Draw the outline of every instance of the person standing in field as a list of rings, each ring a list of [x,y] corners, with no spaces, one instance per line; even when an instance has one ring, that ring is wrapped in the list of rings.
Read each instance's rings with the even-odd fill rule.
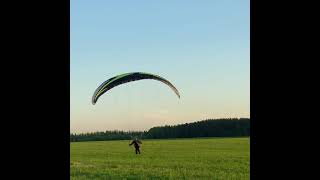
[[[140,155],[140,144],[142,144],[142,142],[136,138],[128,145],[131,146],[133,144],[134,145],[136,154],[138,154],[139,153]]]

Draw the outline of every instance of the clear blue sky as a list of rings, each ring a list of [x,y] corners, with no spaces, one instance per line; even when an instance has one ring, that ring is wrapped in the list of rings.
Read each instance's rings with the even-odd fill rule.
[[[146,130],[154,126],[191,122],[208,118],[235,117],[250,117],[250,12],[249,0],[200,0],[162,0],[158,1],[146,0],[97,0],[93,1],[83,0],[71,0],[71,118],[71,132],[85,132],[111,130]],[[104,81],[113,76],[123,73],[137,71],[150,72],[161,76],[171,81],[179,90],[181,95],[181,100],[165,85],[157,81],[148,80],[129,83],[115,88],[101,97],[95,106],[91,104],[91,97],[95,89]]]

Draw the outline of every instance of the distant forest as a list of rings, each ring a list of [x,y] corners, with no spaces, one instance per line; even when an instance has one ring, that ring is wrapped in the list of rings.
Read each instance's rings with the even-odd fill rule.
[[[157,139],[180,138],[207,137],[231,137],[250,136],[250,118],[230,118],[228,119],[209,119],[196,122],[169,126],[169,125],[157,127],[152,128],[147,131],[111,131],[88,133],[84,133],[76,134],[74,133],[70,134],[70,142],[89,141],[96,141],[119,140],[128,140],[132,139],[136,137],[140,139]]]

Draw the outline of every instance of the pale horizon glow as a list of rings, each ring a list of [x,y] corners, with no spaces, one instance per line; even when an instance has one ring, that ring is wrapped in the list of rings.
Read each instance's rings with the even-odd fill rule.
[[[90,132],[112,130],[147,130],[155,126],[172,125],[214,118],[250,118],[250,12],[249,0],[233,1],[229,0],[225,1],[205,0],[201,1],[179,0],[150,1],[144,0],[131,1],[127,0],[117,1],[108,1],[98,0],[94,1],[76,0],[71,0],[71,47],[70,100],[71,112],[70,119],[71,133]],[[94,91],[102,82],[114,76],[128,72],[146,72],[159,75],[169,80],[176,86],[180,93],[180,100],[169,87],[157,81],[151,80],[142,80],[118,86],[101,96],[95,106],[90,103]]]

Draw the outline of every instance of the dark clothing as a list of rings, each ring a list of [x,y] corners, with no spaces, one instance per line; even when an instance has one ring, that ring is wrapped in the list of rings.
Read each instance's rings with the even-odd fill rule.
[[[139,149],[140,145],[141,143],[142,145],[141,141],[137,140],[133,140],[130,145],[134,144],[134,147],[137,148],[138,147]]]
[[[139,153],[140,154],[139,146],[138,148],[135,148],[136,155],[137,154]]]
[[[138,154],[139,153],[140,155],[140,144],[142,144],[142,142],[138,140],[134,140],[129,144],[131,147],[132,143],[134,145],[136,154]]]

